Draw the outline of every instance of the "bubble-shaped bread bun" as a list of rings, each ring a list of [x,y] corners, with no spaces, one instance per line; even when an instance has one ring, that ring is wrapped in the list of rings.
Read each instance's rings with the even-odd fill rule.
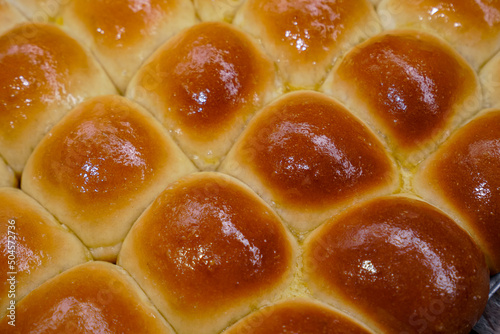
[[[277,211],[291,227],[302,232],[311,230],[337,211],[365,197],[391,193],[400,185],[397,167],[380,141],[364,124],[334,99],[321,93],[310,91],[302,91],[287,94],[267,106],[257,114],[248,126],[222,164],[220,170],[241,179],[248,184],[267,201],[274,206]]]
[[[0,34],[4,32],[13,27],[13,26],[26,20],[20,12],[6,0],[0,0]]]
[[[123,245],[118,261],[137,281],[178,333],[218,333],[230,323],[262,304],[263,300],[273,300],[290,278],[295,268],[295,242],[278,217],[262,200],[245,185],[227,176],[212,172],[205,172],[190,175],[174,183],[163,192],[136,222]]]
[[[500,275],[500,55],[500,0],[0,0],[0,272],[0,333],[148,333],[215,334],[255,333],[490,334],[500,330],[490,313],[500,298],[495,285]],[[9,238],[17,238],[15,251],[9,248]]]
[[[344,212],[313,232],[305,242],[304,258],[306,279],[315,295],[360,318],[380,333],[468,333],[480,316],[487,302],[489,283],[489,273],[482,253],[466,232],[460,228],[453,220],[437,209],[422,201],[403,196],[392,196],[379,198],[363,203]]]
[[[277,82],[274,65],[250,38],[234,27],[226,23],[206,22],[195,26],[182,32],[167,42],[155,54],[140,70],[130,85],[127,96],[145,106],[168,128],[181,147],[200,169],[215,169],[250,117],[262,106],[281,92],[281,88]]]
[[[81,40],[96,56],[103,65],[121,92],[124,92],[131,78],[137,71],[144,60],[166,40],[182,29],[190,26],[196,23],[194,8],[190,1],[173,0],[71,0],[62,10],[62,17],[68,30]]]
[[[381,18],[382,23],[386,29],[419,29],[439,35],[448,41],[458,52],[462,54],[476,70],[500,48],[500,5],[499,1],[451,0],[382,0],[376,9]]]
[[[198,14],[203,21],[223,21],[231,23],[237,10],[244,2],[244,0],[193,0],[194,5]]]
[[[97,62],[87,53],[83,47],[57,27],[49,24],[40,24],[26,23],[17,26],[0,36],[0,153],[16,173],[20,173],[33,149],[49,129],[62,118],[64,114],[79,103],[93,96],[104,94],[112,94],[116,92],[113,86]]]
[[[272,334],[301,333],[318,334],[322,333],[337,334],[343,333],[362,334],[374,333],[366,327],[355,320],[328,306],[313,300],[303,299],[296,299],[294,300],[287,300],[264,308],[254,312],[222,333],[227,334]]]
[[[410,30],[386,32],[371,38],[350,51],[336,66],[323,87],[324,91],[339,98],[381,133],[393,149],[396,156],[401,158],[403,164],[417,164],[463,120],[479,109],[482,101],[479,81],[476,74],[460,55],[442,40],[422,32]]]
[[[368,0],[341,0],[337,1],[317,0],[246,0],[238,11],[233,23],[260,40],[280,69],[286,85],[296,88],[315,88],[322,82],[335,59],[348,49],[363,40],[381,31],[379,20]]]
[[[92,259],[90,253],[84,246],[77,237],[57,222],[52,215],[33,199],[20,190],[12,188],[0,188],[0,259],[5,265],[0,273],[1,282],[0,287],[0,318],[10,311],[6,308],[10,305],[10,299],[18,301],[35,288],[62,271]],[[16,288],[12,289],[11,284],[14,284]],[[7,298],[10,294],[12,298]]]
[[[485,110],[455,133],[430,157],[421,165],[414,181],[414,186],[417,192],[454,216],[473,237],[485,253],[492,273],[500,273],[500,195],[498,191],[500,184],[500,109],[495,109]]]
[[[9,325],[7,316],[0,323],[0,332],[13,334],[32,333],[130,333],[171,334],[175,333],[162,317],[137,285],[123,269],[106,262],[89,262],[70,269],[47,281],[32,292],[16,305],[16,317],[15,326]]]
[[[158,122],[138,105],[122,97],[110,95],[95,98],[79,105],[54,127],[42,141],[30,158],[22,177],[22,188],[39,201],[63,223],[69,226],[91,250],[95,258],[112,259],[116,256],[119,247],[133,222],[163,189],[166,185],[181,176],[196,169],[175,144]]]

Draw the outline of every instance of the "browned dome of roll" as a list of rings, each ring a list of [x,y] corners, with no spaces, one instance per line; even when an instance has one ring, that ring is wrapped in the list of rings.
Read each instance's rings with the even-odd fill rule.
[[[287,333],[304,334],[339,334],[343,333],[362,334],[374,333],[363,325],[346,315],[328,306],[313,300],[305,299],[298,299],[284,301],[264,308],[252,313],[238,322],[222,333],[227,334],[283,334]]]
[[[477,117],[460,129],[448,140],[427,160],[422,164],[414,182],[416,191],[457,218],[474,238],[485,253],[492,273],[500,273],[500,109],[485,110]]]
[[[411,0],[383,0],[377,8],[382,23],[386,29],[406,28],[419,29],[434,33],[444,38],[466,58],[476,70],[500,48],[500,2],[496,1],[461,0],[421,0],[417,1]]]
[[[116,95],[95,98],[81,104],[56,125],[42,141],[30,158],[22,177],[22,188],[39,201],[63,223],[69,226],[91,250],[96,258],[111,259],[116,256],[120,244],[134,221],[170,181],[195,170],[194,166],[173,142],[163,128],[150,114],[134,103]]]
[[[272,204],[288,224],[301,231],[311,230],[337,210],[363,198],[377,194],[387,194],[393,191],[399,184],[397,168],[380,142],[366,126],[335,100],[323,94],[311,91],[301,91],[288,94],[264,108],[251,122],[222,164],[220,170],[241,179],[248,184],[267,201]]]
[[[142,68],[131,84],[127,96],[145,106],[170,130],[179,144],[201,169],[214,169],[223,155],[227,153],[231,145],[253,113],[282,91],[277,84],[273,62],[244,34],[227,23],[208,22],[197,25],[179,34],[167,42]]]
[[[106,69],[117,86],[122,93],[142,63],[157,48],[169,38],[179,31],[196,23],[195,12],[191,1],[171,0],[72,0],[62,9],[62,17],[64,21],[64,26],[90,48]]]
[[[17,26],[0,36],[0,153],[17,173],[21,172],[26,161],[34,148],[48,130],[70,109],[87,98],[101,94],[115,94],[115,89],[103,71],[93,59],[77,42],[54,25],[26,23]]]
[[[340,0],[336,1],[316,0],[248,0],[241,6],[236,15],[234,23],[261,41],[280,69],[287,84],[295,88],[313,88],[320,84],[336,58],[351,47],[364,39],[381,31],[381,27],[372,5],[366,0]]]
[[[230,322],[248,313],[252,308],[260,306],[264,299],[273,300],[288,281],[295,265],[295,244],[293,238],[284,227],[276,214],[250,189],[236,180],[222,174],[205,172],[190,175],[169,186],[144,213],[134,225],[123,245],[118,261],[138,282],[178,333],[217,333],[227,326]]]
[[[373,327],[384,333],[468,333],[479,318],[487,302],[489,287],[489,273],[483,254],[467,233],[450,218],[427,203],[403,196],[392,196],[379,198],[363,203],[336,217],[315,231],[306,239],[304,257],[306,279],[314,294],[340,308],[357,314]]]
[[[150,302],[130,276],[122,269],[114,265],[103,262],[89,262],[66,271],[46,282],[32,292],[16,305],[15,326],[8,322],[12,320],[6,316],[0,321],[0,332],[13,334],[36,333],[118,333],[173,334],[174,332]]]
[[[398,157],[402,159],[403,164],[416,164],[444,138],[458,123],[478,110],[482,102],[479,83],[476,74],[460,55],[441,40],[428,34],[415,31],[391,31],[374,37],[363,43],[348,53],[336,66],[323,88],[325,92],[336,96],[384,135]]]
[[[0,274],[0,318],[11,311],[7,309],[11,301],[18,301],[35,288],[43,283],[48,279],[67,269],[91,259],[90,253],[78,239],[75,235],[71,233],[56,221],[53,216],[42,207],[33,199],[20,190],[12,188],[0,188],[0,259],[2,263]]]

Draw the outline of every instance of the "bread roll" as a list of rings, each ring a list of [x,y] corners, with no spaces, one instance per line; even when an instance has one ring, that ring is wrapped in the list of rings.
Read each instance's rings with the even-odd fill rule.
[[[235,24],[260,40],[280,69],[286,84],[294,89],[303,88],[316,88],[321,84],[336,58],[353,46],[363,40],[381,31],[379,20],[372,6],[368,0],[341,0],[337,1],[319,0],[247,0],[239,9],[234,20]]]
[[[445,210],[455,217],[473,237],[485,253],[492,274],[500,272],[500,172],[500,109],[490,109],[483,112],[456,132],[430,157],[420,166],[414,181],[414,185],[416,192]]]
[[[107,71],[121,92],[125,91],[127,85],[144,60],[166,40],[177,32],[196,23],[195,12],[191,1],[170,0],[72,0],[62,9],[62,18],[64,22],[64,26],[82,41],[84,45],[91,49]]]
[[[0,319],[11,312],[8,308],[12,302],[16,302],[20,300],[31,291],[52,277],[67,269],[92,259],[90,253],[78,239],[78,238],[55,220],[53,216],[42,207],[33,199],[20,190],[12,188],[0,188],[0,259],[1,263],[0,280]],[[7,332],[0,330],[3,334]]]
[[[163,190],[166,185],[182,175],[195,171],[194,166],[173,142],[163,128],[150,114],[134,103],[116,95],[95,98],[79,105],[51,130],[38,146],[28,162],[22,178],[21,188],[38,200],[63,223],[70,227],[91,250],[95,258],[113,261],[126,234],[134,221],[146,207]]]
[[[328,306],[313,300],[305,299],[296,299],[294,300],[287,300],[270,306],[254,312],[223,332],[225,334],[260,334],[301,333],[318,334],[323,333],[334,334],[347,333],[363,334],[374,333],[366,327],[355,320]]]
[[[245,1],[241,0],[194,0],[193,2],[196,10],[198,14],[203,21],[223,21],[231,23],[237,10],[241,4]]]
[[[217,173],[205,172],[190,175],[169,186],[144,213],[134,225],[123,245],[118,261],[137,281],[178,333],[217,333],[253,309],[262,305],[265,300],[275,301],[295,270],[296,242],[284,227],[276,214],[246,186],[236,180]]]
[[[314,295],[349,313],[354,314],[379,333],[468,333],[479,318],[487,302],[489,285],[489,273],[482,253],[467,233],[450,218],[432,206],[424,202],[404,196],[390,196],[365,202],[344,212],[313,232],[306,240],[304,246],[304,262],[306,279]]]
[[[111,94],[116,91],[100,66],[93,59],[77,42],[54,25],[26,23],[17,26],[0,36],[0,153],[16,173],[21,173],[26,161],[34,148],[46,132],[72,108],[86,99],[101,94]]]
[[[496,1],[456,0],[447,1],[437,0],[382,0],[377,8],[382,23],[386,29],[418,29],[439,35],[449,42],[456,50],[464,56],[473,68],[477,69],[500,48],[500,3]]]
[[[338,102],[323,94],[311,91],[303,91],[287,94],[261,110],[248,126],[222,164],[220,170],[244,181],[274,207],[287,224],[299,232],[310,231],[333,214],[363,198],[383,194],[389,194],[399,186],[399,177],[397,167],[382,144],[369,129]]]
[[[4,32],[13,27],[13,26],[26,20],[20,12],[5,0],[0,0],[0,34],[4,33]]]
[[[254,112],[281,92],[281,87],[276,81],[276,75],[272,61],[268,59],[258,46],[239,30],[226,23],[207,22],[195,26],[182,32],[164,44],[141,69],[130,85],[127,96],[145,106],[168,128],[181,147],[201,170],[214,170],[219,163]]]
[[[462,121],[480,109],[482,100],[479,82],[476,74],[460,55],[442,40],[422,32],[406,30],[385,32],[370,39],[353,49],[337,64],[323,87],[323,91],[337,97],[374,128],[383,135],[402,165],[410,166],[418,163],[441,142]]]
[[[9,325],[10,318],[4,317],[0,323],[0,332],[16,334],[27,333],[130,333],[173,334],[174,332],[146,297],[142,291],[124,270],[114,265],[103,262],[90,262],[72,268],[49,280],[32,292],[16,305],[15,326]]]

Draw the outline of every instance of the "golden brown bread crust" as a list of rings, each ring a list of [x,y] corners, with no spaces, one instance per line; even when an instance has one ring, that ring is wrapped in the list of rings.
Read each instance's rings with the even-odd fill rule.
[[[88,245],[96,258],[113,262],[127,237],[118,265],[99,265],[53,281],[65,289],[75,274],[91,283],[78,281],[82,290],[58,304],[63,310],[77,294],[81,301],[54,330],[76,333],[75,323],[86,325],[108,316],[114,307],[130,311],[127,306],[109,304],[110,299],[134,305],[150,304],[135,282],[114,291],[119,297],[84,287],[87,283],[106,288],[118,277],[133,282],[120,268],[126,265],[179,333],[219,333],[236,322],[231,331],[251,331],[256,323],[268,324],[270,333],[283,326],[291,331],[346,331],[403,332],[468,331],[484,305],[488,271],[478,247],[464,241],[462,226],[485,254],[492,273],[498,272],[498,225],[486,212],[496,216],[496,145],[490,124],[470,132],[467,124],[462,140],[445,140],[483,107],[499,106],[499,54],[483,67],[479,67],[499,46],[496,2],[465,0],[426,0],[410,1],[374,0],[115,0],[8,0],[38,24],[15,25],[20,16],[0,0],[0,39],[7,51],[0,53],[0,185],[15,186],[14,174],[1,162],[19,159],[16,176],[23,179],[22,188],[29,191]],[[368,221],[378,214],[386,218],[377,226],[397,222],[422,239],[403,250],[387,254],[390,244],[371,251],[382,256],[376,260],[359,260],[358,250],[333,253],[338,259],[310,268],[310,255],[322,254],[324,243],[311,250],[313,242],[342,234],[345,220],[357,216],[364,207]],[[71,233],[44,233],[36,223],[24,241],[35,240],[32,248],[21,246],[19,261],[32,275],[19,271],[19,298],[54,274],[80,263],[71,249],[60,247]],[[19,301],[18,321],[29,327],[39,320],[30,317],[44,302],[35,290]],[[445,175],[422,163],[421,178],[413,179],[421,161],[437,150],[455,168]],[[121,315],[113,318],[124,326],[110,331],[143,332],[141,322],[161,326],[148,316],[135,322],[133,315]],[[344,265],[349,277],[336,295],[326,270]],[[417,193],[452,216],[454,222],[429,205],[409,197]],[[41,141],[25,171],[22,154],[28,155],[55,123],[55,128]],[[193,174],[172,184],[179,176],[196,172],[186,155],[202,170],[220,172]],[[64,314],[44,309],[43,322]],[[371,113],[369,99],[373,105],[386,107],[382,116]],[[162,203],[145,208],[167,187]],[[23,140],[9,139],[16,129],[25,130]],[[351,60],[350,68],[341,79],[337,69]],[[8,193],[7,208],[20,211],[32,205],[11,205]],[[4,160],[1,136],[11,140]],[[449,198],[450,194],[468,203],[465,209]],[[367,234],[367,238],[384,239],[383,233]],[[78,309],[94,315],[73,317]],[[379,198],[390,193],[403,193],[402,197]],[[347,236],[342,242],[359,242],[360,238]],[[117,95],[86,101],[97,94]],[[396,211],[389,210],[387,203],[398,202]],[[46,249],[37,258],[35,246]],[[94,270],[103,273],[95,280],[91,277]],[[387,30],[390,25],[411,30]],[[404,275],[389,273],[403,267]],[[81,110],[92,105],[93,115]],[[384,235],[392,241],[401,234]],[[357,80],[358,93],[349,85]],[[481,70],[481,88],[475,71]],[[164,323],[156,311],[148,312]],[[129,230],[135,220],[138,232]],[[136,73],[129,90],[124,88]],[[429,192],[420,192],[419,181]],[[323,93],[339,98],[345,106]],[[241,182],[221,173],[236,175]],[[9,232],[0,230],[0,240]],[[75,236],[71,239],[85,251]]]
[[[92,259],[90,253],[75,235],[70,232],[56,221],[53,216],[42,207],[33,199],[20,190],[12,188],[0,188],[0,259],[2,263],[0,274],[0,318],[7,314],[7,307],[12,299],[18,301],[35,288],[62,271]],[[15,289],[11,288],[12,276],[16,280]]]
[[[105,262],[90,262],[68,270],[46,282],[17,304],[16,311],[16,326],[8,325],[8,318],[4,318],[0,324],[0,332],[16,334],[27,333],[130,333],[173,334],[174,332],[150,302],[137,285],[123,269]]]
[[[257,45],[244,34],[229,24],[209,22],[197,25],[184,31],[163,45],[139,72],[130,85],[127,96],[145,106],[169,129],[179,144],[201,169],[214,169],[218,164],[248,120],[256,111],[282,90],[277,86],[274,66]]]
[[[417,31],[407,30],[385,32],[370,39],[351,50],[335,67],[332,73],[323,87],[324,91],[339,98],[381,133],[393,149],[397,157],[411,165],[419,162],[461,122],[479,109],[482,101],[479,82],[476,74],[460,55],[443,41],[431,35]]]
[[[196,23],[195,11],[190,1],[170,0],[73,0],[63,7],[61,16],[65,23],[65,27],[93,51],[97,58],[103,65],[121,92],[124,92],[132,76],[136,73],[143,61],[165,41],[179,31]]]
[[[381,18],[382,23],[386,29],[406,28],[417,29],[437,34],[449,42],[475,69],[479,69],[500,47],[500,3],[496,1],[451,0],[421,0],[417,1],[411,0],[383,0],[377,8],[377,12]]]
[[[217,173],[197,173],[181,179],[170,186],[162,193],[137,221],[124,243],[118,261],[137,281],[167,319],[179,333],[217,333],[233,321],[262,303],[263,299],[273,300],[281,287],[288,282],[295,263],[295,242],[276,214],[246,186],[236,180]]]
[[[297,333],[318,333],[339,334],[343,333],[362,334],[374,333],[373,332],[355,320],[340,312],[326,305],[313,300],[303,299],[297,299],[293,300],[287,300],[264,308],[254,312],[241,320],[222,333],[227,334],[274,334]]]
[[[494,109],[485,111],[461,128],[430,157],[421,165],[414,181],[414,187],[418,193],[452,214],[474,238],[486,255],[492,274],[500,272],[500,195],[498,191],[500,187],[500,110]]]
[[[74,40],[56,26],[45,24],[24,23],[10,30],[0,37],[0,153],[16,173],[21,173],[25,163],[33,149],[47,131],[62,118],[67,111],[86,99],[99,94],[112,94],[116,92],[106,75],[93,58]]]
[[[305,242],[304,261],[307,281],[316,296],[350,312],[356,313],[370,325],[382,332],[391,333],[419,333],[423,332],[468,333],[480,316],[487,302],[488,292],[489,272],[482,253],[467,233],[450,218],[427,203],[403,196],[391,196],[378,198],[361,204],[334,218],[311,234]]]
[[[261,40],[263,45],[281,70],[285,83],[294,89],[305,88],[311,89],[317,87],[322,82],[335,59],[348,49],[364,39],[381,31],[380,24],[373,8],[367,0],[341,0],[337,1],[317,0],[247,0],[239,9],[234,20],[234,24],[240,27],[255,37]]]
[[[97,258],[113,259],[118,254],[116,249],[111,250],[109,255],[98,253],[108,248],[113,248],[121,243],[133,222],[165,186],[180,176],[195,170],[194,166],[173,142],[163,128],[150,114],[134,103],[122,97],[110,95],[96,98],[81,104],[73,110],[59,123],[55,126],[39,145],[31,157],[23,174],[22,188],[45,206],[62,222],[70,227],[92,251]]]
[[[269,203],[273,206],[289,225],[302,232],[311,230],[337,211],[360,199],[376,195],[391,193],[399,184],[399,180],[397,168],[382,144],[366,126],[339,103],[326,95],[311,91],[301,91],[285,95],[260,111],[247,127],[222,164],[220,170],[236,177],[247,183]]]

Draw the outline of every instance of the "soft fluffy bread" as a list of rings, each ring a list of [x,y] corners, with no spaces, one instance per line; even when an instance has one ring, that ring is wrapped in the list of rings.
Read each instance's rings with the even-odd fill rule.
[[[32,151],[48,130],[63,117],[66,112],[88,98],[102,94],[113,94],[117,92],[100,66],[80,44],[54,25],[26,23],[17,26],[5,33],[0,38],[0,153],[17,174],[22,172],[25,163]]]
[[[174,0],[73,0],[63,7],[61,16],[65,23],[66,29],[70,32],[92,51],[106,70],[121,92],[124,92],[132,76],[136,73],[143,61],[165,41],[179,31],[196,23],[194,8],[190,1]]]
[[[430,157],[420,166],[413,183],[416,191],[421,195],[450,213],[474,238],[486,255],[492,273],[500,273],[500,225],[499,221],[500,213],[500,194],[496,191],[500,186],[500,157],[499,153],[500,131],[500,110],[492,109],[483,111],[472,120],[461,128]]]
[[[0,318],[8,312],[7,307],[11,300],[19,301],[32,290],[59,273],[74,266],[90,260],[91,256],[88,250],[73,233],[56,221],[53,216],[38,203],[19,189],[9,188],[0,188],[0,259],[5,265],[0,273],[1,284],[0,289]],[[12,280],[6,281],[13,277],[15,278],[15,289],[11,288]],[[15,293],[15,298],[7,298],[10,293]]]
[[[26,20],[24,16],[14,7],[10,3],[5,0],[0,0],[0,35],[6,31],[11,28],[16,24],[20,23]]]
[[[432,35],[415,30],[399,30],[385,32],[371,38],[350,51],[338,62],[322,88],[323,91],[338,98],[383,136],[403,165],[414,165],[418,163],[441,142],[464,120],[468,118],[479,109],[482,103],[481,89],[477,75],[466,61],[444,41]]]
[[[344,212],[313,232],[305,241],[304,262],[307,282],[316,296],[347,312],[355,315],[381,333],[410,333],[433,332],[468,333],[479,318],[487,302],[488,292],[489,272],[482,253],[467,233],[450,218],[427,203],[404,196],[381,197],[356,206]],[[426,314],[431,314],[432,318],[426,318]]]
[[[222,174],[205,172],[190,175],[174,183],[163,192],[136,222],[124,243],[118,261],[138,282],[178,333],[217,333],[247,313],[253,308],[261,306],[265,300],[276,300],[288,282],[295,268],[296,242],[282,224],[278,216],[254,193],[246,186],[238,181]]]
[[[81,104],[56,125],[42,141],[30,158],[22,177],[22,189],[38,200],[62,222],[70,227],[91,250],[96,258],[113,260],[116,256],[120,245],[134,221],[164,187],[178,177],[196,170],[192,164],[171,139],[164,128],[146,111],[131,101],[116,95],[110,95],[93,99]]]
[[[290,0],[249,0],[244,2],[238,11],[233,23],[260,40],[279,68],[286,84],[295,89],[305,88],[312,89],[321,84],[336,58],[353,46],[363,40],[381,31],[381,26],[373,8],[367,0],[343,0],[335,1],[319,0],[315,1],[305,0],[298,1]]]
[[[263,52],[259,46],[243,33],[229,24],[220,22],[207,22],[195,26],[182,32],[164,44],[142,68],[130,84],[127,96],[143,105],[155,115],[172,134],[178,143],[200,169],[215,169],[247,122],[257,110],[281,93],[281,87],[277,81],[275,70],[272,62]]]
[[[372,331],[352,318],[322,303],[313,300],[301,299],[286,300],[281,302],[261,309],[252,313],[235,324],[222,333],[227,334],[274,334],[297,333],[320,333],[339,334],[343,333],[364,334],[373,333]]]
[[[433,0],[382,0],[377,8],[382,23],[386,29],[417,29],[429,32],[440,36],[446,40],[460,53],[464,56],[474,69],[479,69],[500,47],[500,2],[493,1],[455,0],[451,1]]]
[[[399,187],[399,176],[396,165],[378,138],[358,119],[333,98],[313,91],[301,91],[284,95],[260,111],[247,127],[224,161],[219,170],[243,180],[268,202],[283,217],[284,221],[296,231],[305,232],[312,230],[329,217],[349,205],[364,198],[391,193]]]
[[[9,325],[5,317],[0,324],[0,332],[16,334],[36,332],[51,333],[71,332],[76,333],[130,333],[173,334],[174,332],[132,279],[123,269],[106,262],[89,262],[72,268],[49,280],[32,292],[17,305],[16,311],[17,315],[16,326]]]

